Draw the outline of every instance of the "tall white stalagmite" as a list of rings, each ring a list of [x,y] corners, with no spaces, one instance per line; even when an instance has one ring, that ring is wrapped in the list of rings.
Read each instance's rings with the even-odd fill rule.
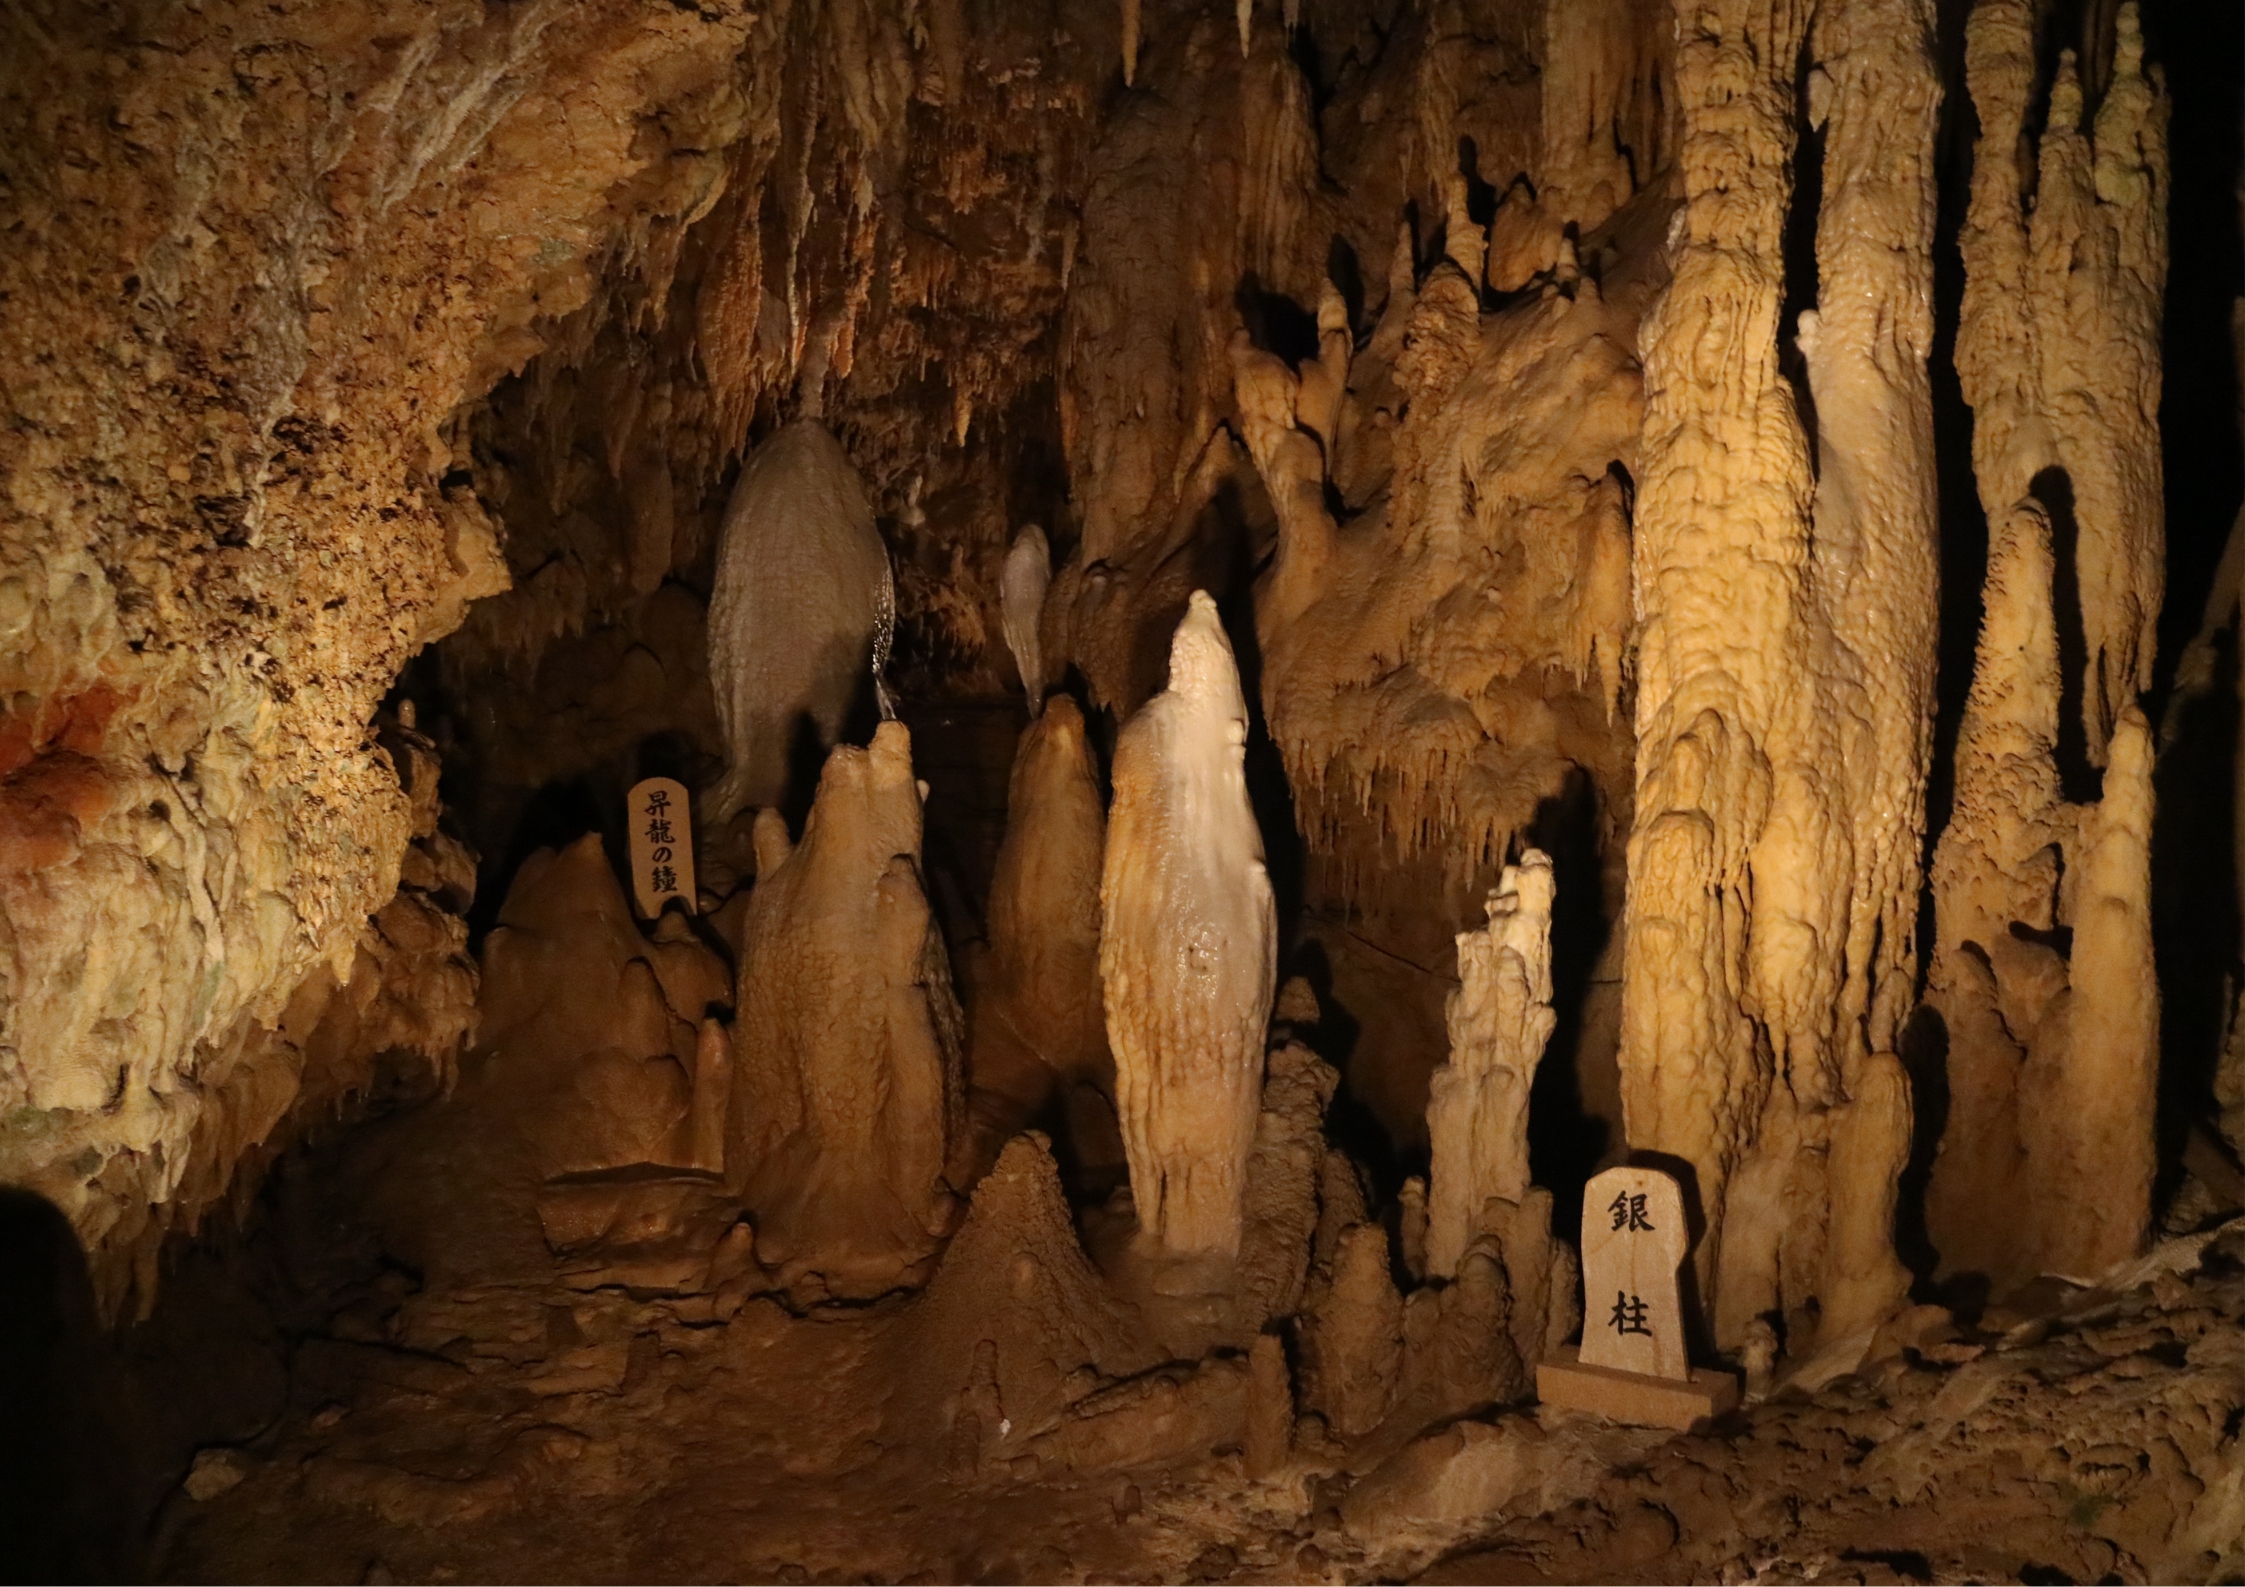
[[[724,517],[709,615],[710,675],[730,765],[706,814],[721,822],[741,808],[775,805],[785,790],[790,754],[806,720],[822,748],[834,744],[866,671],[890,578],[887,555],[861,481],[839,443],[818,423],[806,420],[783,429],[760,445],[745,464]]]
[[[1276,923],[1272,892],[1243,774],[1248,717],[1231,648],[1211,597],[1196,590],[1172,640],[1168,686],[1128,721],[1117,742],[1101,895],[1100,968],[1124,1142],[1141,1230],[1161,1249],[1178,1255],[1228,1260],[1238,1253],[1246,1166],[1257,1121],[1267,1021],[1275,987]]]
[[[1451,1058],[1431,1079],[1428,1112],[1431,1156],[1426,1253],[1427,1273],[1434,1278],[1454,1278],[1476,1234],[1483,1205],[1492,1198],[1518,1204],[1529,1190],[1528,1105],[1534,1075],[1553,1027],[1550,934],[1554,881],[1550,857],[1529,849],[1488,896],[1486,927],[1457,935],[1460,987],[1449,996],[1448,1012]]]
[[[1014,538],[1001,573],[1001,620],[1005,640],[1013,656],[1032,715],[1042,710],[1046,682],[1040,642],[1040,620],[1051,576],[1048,540],[1039,526],[1028,525]]]

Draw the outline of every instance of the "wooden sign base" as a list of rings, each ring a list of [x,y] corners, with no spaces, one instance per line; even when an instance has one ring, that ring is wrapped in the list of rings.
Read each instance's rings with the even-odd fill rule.
[[[1669,1379],[1581,1363],[1575,1347],[1562,1347],[1536,1369],[1538,1393],[1542,1403],[1561,1408],[1585,1411],[1622,1423],[1685,1430],[1734,1408],[1739,1403],[1739,1381],[1727,1372],[1693,1367],[1688,1380]]]

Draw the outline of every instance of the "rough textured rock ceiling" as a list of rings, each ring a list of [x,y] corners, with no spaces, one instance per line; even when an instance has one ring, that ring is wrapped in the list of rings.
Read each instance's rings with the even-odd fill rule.
[[[1704,1218],[1691,1287],[1754,1393],[1790,1374],[1786,1437],[1844,1445],[2005,1408],[2007,1432],[2073,1424],[2042,1388],[2071,1348],[2155,1361],[2179,1399],[2129,1406],[2204,1496],[2066,1568],[2214,1574],[2237,1559],[2235,1283],[2172,1261],[2061,1304],[2033,1285],[2121,1273],[2153,1233],[2245,1207],[2238,667],[2240,227],[2236,42],[2172,4],[2037,0],[774,0],[757,8],[625,0],[16,5],[0,43],[0,1178],[59,1209],[111,1322],[156,1307],[214,1209],[286,1271],[294,1385],[387,1427],[374,1380],[463,1406],[503,1379],[508,1442],[441,1476],[327,1448],[320,1400],[270,1431],[250,1497],[418,1524],[508,1516],[563,1465],[596,1494],[666,1394],[783,1422],[804,1373],[837,1383],[832,1451],[783,1450],[787,1472],[842,1484],[801,1547],[891,1573],[1010,1565],[816,1537],[882,1482],[1050,1483],[1066,1527],[1132,1520],[1099,1474],[1167,1462],[1160,1541],[1075,1566],[1224,1575],[1222,1482],[1250,1483],[1257,1569],[1415,1571],[1494,1516],[1592,1507],[1573,1543],[1516,1536],[1552,1572],[1796,1559],[1780,1528],[1733,1539],[1677,1498],[1721,1462],[1501,1416],[1579,1321],[1570,1232],[1588,1172],[1634,1147],[1687,1172]],[[817,609],[844,653],[893,614],[886,688],[838,701],[761,812],[715,810],[755,680],[729,623],[818,605],[775,570],[744,607],[719,574],[730,511],[783,544],[795,520],[738,486],[753,448],[799,426],[886,548],[891,578],[838,598]],[[695,790],[705,925],[636,923],[619,877],[625,788],[660,772]],[[1724,1481],[1820,1489],[1830,1561],[1866,1544],[1836,1498],[1756,1443]],[[159,1437],[127,1508],[137,1526],[180,1475]],[[249,1570],[221,1515],[180,1568]],[[788,1316],[878,1301],[811,1344]],[[1864,1478],[1918,1502],[1926,1453]],[[619,1572],[670,1573],[611,1537],[593,1549]],[[476,1569],[545,1558],[518,1537]]]

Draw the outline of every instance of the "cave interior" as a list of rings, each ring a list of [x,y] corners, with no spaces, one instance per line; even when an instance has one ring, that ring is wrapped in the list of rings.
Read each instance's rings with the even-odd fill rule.
[[[2245,1569],[2245,17],[2179,0],[20,0],[0,12],[0,1462],[7,1579],[291,1581],[2232,1581]],[[1613,1242],[1666,1230],[1641,1296]],[[1644,1411],[1679,1384],[1718,1385],[1701,1412]]]

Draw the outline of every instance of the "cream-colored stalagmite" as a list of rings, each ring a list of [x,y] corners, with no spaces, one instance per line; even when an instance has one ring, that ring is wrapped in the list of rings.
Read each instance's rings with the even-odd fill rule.
[[[1432,1150],[1426,1236],[1426,1270],[1433,1278],[1454,1279],[1479,1226],[1482,1208],[1491,1198],[1518,1204],[1530,1186],[1527,1133],[1529,1090],[1553,1027],[1550,932],[1554,882],[1550,857],[1532,849],[1506,871],[1487,901],[1488,924],[1457,937],[1460,985],[1448,1002],[1451,1060],[1431,1077],[1428,1124]]]
[[[1014,659],[1032,715],[1042,709],[1046,682],[1040,642],[1039,623],[1051,577],[1049,545],[1041,528],[1030,524],[1017,535],[1007,555],[1001,575],[1001,620],[1005,640]]]
[[[2148,681],[2163,554],[2157,433],[2157,327],[2164,282],[2165,102],[2145,70],[2134,6],[2122,6],[2114,24],[2111,83],[2087,131],[2072,52],[2059,58],[2029,211],[2016,155],[2036,92],[2035,13],[2015,0],[1988,0],[1968,20],[1965,74],[1981,129],[1961,247],[1967,275],[1955,363],[1974,418],[1973,465],[1991,533],[1980,650],[1956,756],[1956,806],[1935,858],[1936,935],[1926,994],[1945,1035],[1950,1113],[1928,1194],[1927,1225],[1945,1265],[2015,1282],[2047,1269],[2088,1277],[2136,1249],[2148,1224],[2159,1016],[2149,928],[2150,747],[2135,695]],[[2064,798],[2062,753],[2104,765],[2102,801],[2077,806]],[[2070,544],[2079,610],[2060,609],[2058,570]],[[2076,724],[2062,720],[2064,691],[2080,689],[2080,749],[2061,751]],[[2066,676],[2062,638],[2076,617],[2083,646],[2077,676]]]
[[[1118,739],[1101,895],[1100,963],[1108,1034],[1115,1058],[1117,1099],[1140,1228],[1159,1250],[1228,1263],[1239,1250],[1245,1172],[1258,1114],[1266,1026],[1275,986],[1276,926],[1273,897],[1243,773],[1248,716],[1230,646],[1210,596],[1196,591],[1171,646],[1168,687],[1129,720]]]
[[[913,776],[909,733],[899,723],[883,723],[869,748],[842,747],[830,754],[802,840],[791,848],[778,812],[766,810],[757,821],[758,875],[736,946],[740,992],[725,1159],[729,1178],[756,1219],[759,1257],[798,1299],[865,1298],[923,1279],[956,1208],[946,1172],[962,1109],[961,1030],[943,947],[920,884],[921,796]]]
[[[1644,329],[1647,403],[1633,553],[1639,614],[1637,803],[1630,855],[1621,1070],[1630,1143],[1689,1161],[1708,1224],[1695,1255],[1719,1344],[1735,1344],[1756,1315],[1783,1310],[1797,1349],[1814,1323],[1807,1304],[1828,1281],[1827,1225],[1836,1203],[1876,1206],[1891,1184],[1843,1184],[1829,1173],[1832,1134],[1859,1094],[1882,1111],[1893,1103],[1865,1064],[1893,1042],[1913,968],[1910,944],[1933,672],[1933,488],[1925,350],[1930,337],[1931,143],[1939,88],[1927,47],[1930,9],[1917,0],[1856,0],[1824,10],[1816,34],[1815,111],[1827,117],[1826,204],[1819,225],[1820,314],[1800,327],[1818,417],[1817,478],[1779,357],[1780,255],[1797,133],[1794,75],[1810,8],[1793,0],[1741,0],[1681,14],[1677,67],[1686,205],[1671,236],[1673,284]],[[1845,1263],[1883,1268],[1885,1230]]]
[[[890,581],[889,561],[861,481],[839,443],[817,422],[805,420],[785,428],[759,446],[744,468],[725,514],[709,616],[710,674],[730,765],[707,814],[720,823],[744,807],[767,807],[779,801],[786,787],[791,751],[806,719],[822,747],[834,744],[862,681]]]

